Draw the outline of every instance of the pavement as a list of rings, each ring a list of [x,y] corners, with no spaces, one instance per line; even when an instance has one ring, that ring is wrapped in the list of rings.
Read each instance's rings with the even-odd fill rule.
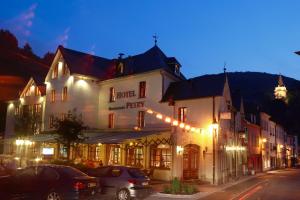
[[[237,181],[228,183],[223,185],[215,186],[204,183],[197,184],[198,189],[200,192],[194,195],[186,196],[177,196],[165,195],[157,192],[162,190],[163,186],[167,183],[154,182],[152,186],[156,192],[144,200],[160,200],[183,199],[219,200],[285,200],[300,200],[300,169],[281,169],[283,170],[278,170],[261,173],[257,174],[253,176],[246,176],[241,178]],[[109,200],[114,198],[106,195],[101,195],[98,199]]]

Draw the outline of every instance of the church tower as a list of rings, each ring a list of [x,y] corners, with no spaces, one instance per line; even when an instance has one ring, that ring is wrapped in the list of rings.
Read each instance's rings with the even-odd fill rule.
[[[277,88],[276,86],[274,91],[275,99],[286,100],[287,94],[287,90],[283,82],[283,80],[281,75],[280,74],[278,80],[278,84]]]

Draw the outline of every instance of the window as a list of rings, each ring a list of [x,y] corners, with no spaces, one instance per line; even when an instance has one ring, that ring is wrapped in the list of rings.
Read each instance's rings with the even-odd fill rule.
[[[36,96],[40,96],[41,94],[37,86],[36,86],[34,91],[35,95]]]
[[[68,69],[66,65],[62,62],[63,63],[62,66],[62,72],[63,76],[66,76],[68,73]]]
[[[59,120],[64,121],[66,118],[67,120],[67,114],[65,113],[61,113],[61,118],[60,116],[61,119]]]
[[[56,93],[55,95],[55,90],[51,90],[51,100],[49,101],[54,102],[55,102],[55,98],[57,97],[55,97]]]
[[[121,149],[119,145],[110,145],[110,154],[109,165],[118,164],[122,163],[121,162]]]
[[[186,122],[187,108],[185,107],[180,107],[178,110],[178,120],[181,122]]]
[[[18,116],[20,115],[20,108],[21,107],[17,106],[15,108],[15,115]]]
[[[115,89],[116,88],[112,87],[110,89],[110,102],[115,102],[116,98]]]
[[[178,64],[175,64],[174,71],[177,75],[180,75],[180,68]]]
[[[67,99],[67,87],[64,87],[62,93],[62,101],[66,101]]]
[[[115,117],[114,113],[110,113],[109,116],[108,123],[109,121],[108,126],[108,128],[114,128],[114,125]]]
[[[146,81],[143,81],[139,83],[139,98],[145,98],[146,96]]]
[[[52,79],[54,79],[58,77],[58,65],[55,65],[53,70],[52,73]]]
[[[144,160],[143,153],[143,148],[142,146],[138,146],[134,147],[128,146],[126,150],[126,164],[130,166],[133,166],[142,168],[143,166],[143,158]]]
[[[138,111],[138,127],[140,128],[144,128],[145,126],[145,111]]]
[[[54,126],[54,116],[52,115],[50,115],[49,120],[49,128],[53,128]]]
[[[119,74],[123,74],[124,72],[124,64],[123,63],[119,63],[117,69],[117,73]]]
[[[41,104],[34,104],[34,109],[33,107],[34,112],[33,110],[34,114],[39,114],[41,111]]]
[[[150,153],[151,151],[150,160],[150,165],[151,167],[160,168],[170,168],[171,166],[172,157],[171,150],[170,148],[158,148],[158,146],[151,146],[151,148]]]

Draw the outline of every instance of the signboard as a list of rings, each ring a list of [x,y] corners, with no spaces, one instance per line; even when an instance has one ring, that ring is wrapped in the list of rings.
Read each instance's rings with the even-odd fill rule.
[[[128,109],[141,108],[145,106],[145,101],[133,101],[135,102],[128,101],[127,103],[126,101],[124,105],[113,106],[115,107],[110,106],[108,109],[111,110],[117,110]],[[136,97],[136,94],[134,90],[129,90],[131,91],[125,91],[117,92],[116,95],[116,99],[124,99]]]
[[[46,147],[45,146],[42,150],[42,154],[45,155],[54,155],[54,148]]]

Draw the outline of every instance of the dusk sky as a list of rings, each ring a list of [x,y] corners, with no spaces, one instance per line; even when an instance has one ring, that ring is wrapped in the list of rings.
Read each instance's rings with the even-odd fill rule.
[[[152,47],[154,43],[152,37],[155,33],[159,36],[158,45],[168,56],[175,56],[183,66],[182,70],[188,78],[200,75],[222,72],[223,64],[227,63],[228,71],[258,71],[276,74],[280,73],[300,80],[300,57],[293,53],[300,49],[300,1],[259,0],[243,1],[226,0],[222,1],[207,0],[183,1],[169,0],[145,1],[137,0],[117,1],[85,0],[67,1],[51,0],[31,1],[12,0],[8,1],[2,1],[0,9],[0,28],[8,29],[18,36],[19,42],[23,45],[25,41],[29,42],[33,48],[34,52],[41,56],[48,51],[54,52],[59,43],[69,48],[98,55],[103,57],[114,58],[121,52],[128,56],[141,53]]]

